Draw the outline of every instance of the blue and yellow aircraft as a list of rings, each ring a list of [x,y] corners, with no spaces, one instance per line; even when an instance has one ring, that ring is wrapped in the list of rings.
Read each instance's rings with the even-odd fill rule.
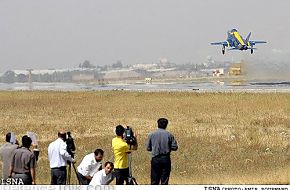
[[[225,49],[226,47],[230,49],[227,50],[242,50],[240,51],[251,49],[251,55],[256,48],[252,47],[256,44],[261,43],[266,43],[266,41],[250,41],[251,31],[248,35],[246,39],[243,39],[236,29],[233,29],[227,32],[228,36],[226,41],[220,42],[214,42],[210,44],[213,45],[222,45],[222,54],[225,54]]]

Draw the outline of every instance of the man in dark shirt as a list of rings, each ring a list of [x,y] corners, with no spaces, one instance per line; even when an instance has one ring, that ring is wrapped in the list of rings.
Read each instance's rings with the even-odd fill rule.
[[[149,135],[147,145],[147,150],[152,152],[151,153],[152,157],[151,164],[151,184],[154,185],[159,185],[161,181],[162,186],[163,185],[168,185],[170,173],[171,171],[171,165],[170,152],[172,151],[176,151],[178,148],[177,142],[172,134],[165,130],[168,124],[168,120],[164,118],[161,118],[157,121],[158,125],[158,129]]]
[[[22,138],[22,147],[16,149],[12,155],[12,160],[10,168],[10,178],[12,175],[12,178],[17,179],[21,179],[25,186],[26,185],[34,185],[35,183],[35,176],[36,160],[35,156],[29,149],[30,145],[31,147],[32,140],[26,135],[25,134]]]

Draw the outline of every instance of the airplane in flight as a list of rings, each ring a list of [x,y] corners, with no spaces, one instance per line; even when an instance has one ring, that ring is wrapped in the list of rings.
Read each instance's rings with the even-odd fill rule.
[[[227,32],[228,36],[226,41],[220,42],[214,42],[209,44],[214,45],[222,45],[222,54],[225,54],[225,51],[226,47],[230,49],[227,50],[241,50],[241,51],[250,49],[251,50],[251,54],[253,54],[255,48],[253,46],[260,43],[268,43],[265,41],[253,41],[249,40],[251,35],[251,31],[248,35],[246,39],[243,39],[236,29],[233,29]]]

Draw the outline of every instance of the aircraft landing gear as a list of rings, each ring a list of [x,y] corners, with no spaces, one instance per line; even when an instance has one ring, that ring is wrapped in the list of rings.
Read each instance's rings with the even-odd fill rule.
[[[223,46],[222,50],[222,54],[225,54],[225,47]]]
[[[253,54],[253,49],[251,49],[251,54]]]

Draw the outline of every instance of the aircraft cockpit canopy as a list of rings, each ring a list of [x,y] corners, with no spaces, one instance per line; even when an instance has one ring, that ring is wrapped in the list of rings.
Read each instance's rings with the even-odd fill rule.
[[[238,31],[235,29],[233,29],[232,28],[231,33],[236,32]]]

